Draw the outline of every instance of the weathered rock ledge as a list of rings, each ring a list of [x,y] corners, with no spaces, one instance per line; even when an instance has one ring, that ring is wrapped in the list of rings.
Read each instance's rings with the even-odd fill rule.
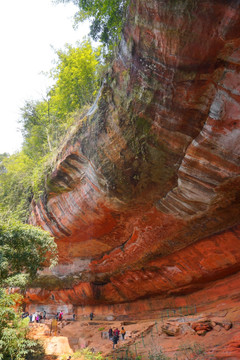
[[[78,129],[68,141],[59,155],[55,170],[48,178],[45,198],[32,205],[31,223],[47,230],[55,237],[59,251],[59,264],[54,270],[45,269],[35,287],[27,292],[26,301],[33,306],[46,306],[53,311],[65,304],[70,313],[73,305],[80,313],[85,305],[87,312],[93,305],[99,314],[105,305],[114,312],[130,315],[136,301],[142,306],[143,313],[168,308],[171,301],[175,301],[173,308],[189,303],[201,305],[232,297],[236,299],[239,286],[240,254],[240,91],[240,1],[168,0],[135,0],[130,3],[127,20],[118,53],[102,87],[100,97],[84,119],[80,120]]]

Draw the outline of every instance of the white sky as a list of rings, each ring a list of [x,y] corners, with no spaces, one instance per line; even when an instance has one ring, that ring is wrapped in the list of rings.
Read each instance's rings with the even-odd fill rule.
[[[22,140],[20,131],[16,131],[19,126],[17,122],[20,117],[20,108],[23,107],[25,100],[36,99],[40,99],[46,94],[46,90],[50,83],[50,79],[39,73],[49,71],[53,66],[52,62],[55,57],[51,45],[56,49],[63,49],[66,42],[74,45],[90,32],[87,25],[80,25],[76,31],[72,28],[73,22],[73,16],[77,9],[72,3],[53,5],[51,0],[0,0],[0,45],[1,49],[0,64],[0,153],[7,152],[11,154],[20,149]]]

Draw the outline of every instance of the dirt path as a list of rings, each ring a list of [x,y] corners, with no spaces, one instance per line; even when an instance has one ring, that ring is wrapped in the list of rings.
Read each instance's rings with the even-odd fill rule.
[[[162,320],[158,319],[131,321],[104,321],[95,319],[92,321],[81,320],[75,321],[63,321],[58,323],[58,329],[57,334],[50,334],[50,320],[43,324],[31,324],[31,331],[32,337],[44,339],[46,351],[48,355],[58,355],[57,359],[61,359],[60,355],[66,354],[70,354],[79,349],[87,347],[96,353],[101,352],[104,357],[110,356],[113,358],[135,359],[140,353],[143,359],[149,359],[149,354],[162,356],[161,359],[176,359],[180,360],[193,359],[204,360],[211,359],[240,359],[240,311],[237,309],[225,310],[207,314],[197,314],[193,316],[177,317]],[[115,349],[113,349],[113,344],[108,338],[108,331],[110,327],[120,329],[123,325],[126,331],[126,336],[124,341],[120,339]]]

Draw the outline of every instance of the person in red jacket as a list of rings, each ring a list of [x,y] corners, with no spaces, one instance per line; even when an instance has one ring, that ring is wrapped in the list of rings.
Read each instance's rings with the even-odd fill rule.
[[[119,337],[120,332],[117,327],[114,331],[114,335],[116,335],[119,339]]]
[[[59,321],[62,321],[63,317],[63,311],[61,310],[59,314]]]

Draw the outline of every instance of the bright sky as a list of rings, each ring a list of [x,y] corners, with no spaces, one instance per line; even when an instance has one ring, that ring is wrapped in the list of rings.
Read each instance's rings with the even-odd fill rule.
[[[46,90],[50,84],[50,79],[39,73],[49,71],[53,66],[52,62],[55,57],[51,44],[56,49],[63,49],[65,42],[74,45],[90,32],[87,25],[80,25],[76,31],[72,28],[73,20],[73,16],[77,9],[72,3],[53,5],[52,0],[0,0],[0,29],[1,37],[0,42],[1,46],[0,69],[0,153],[7,152],[11,154],[20,149],[22,140],[20,131],[16,130],[20,127],[17,122],[20,117],[20,108],[23,107],[25,100],[36,99],[40,99],[46,94]]]

